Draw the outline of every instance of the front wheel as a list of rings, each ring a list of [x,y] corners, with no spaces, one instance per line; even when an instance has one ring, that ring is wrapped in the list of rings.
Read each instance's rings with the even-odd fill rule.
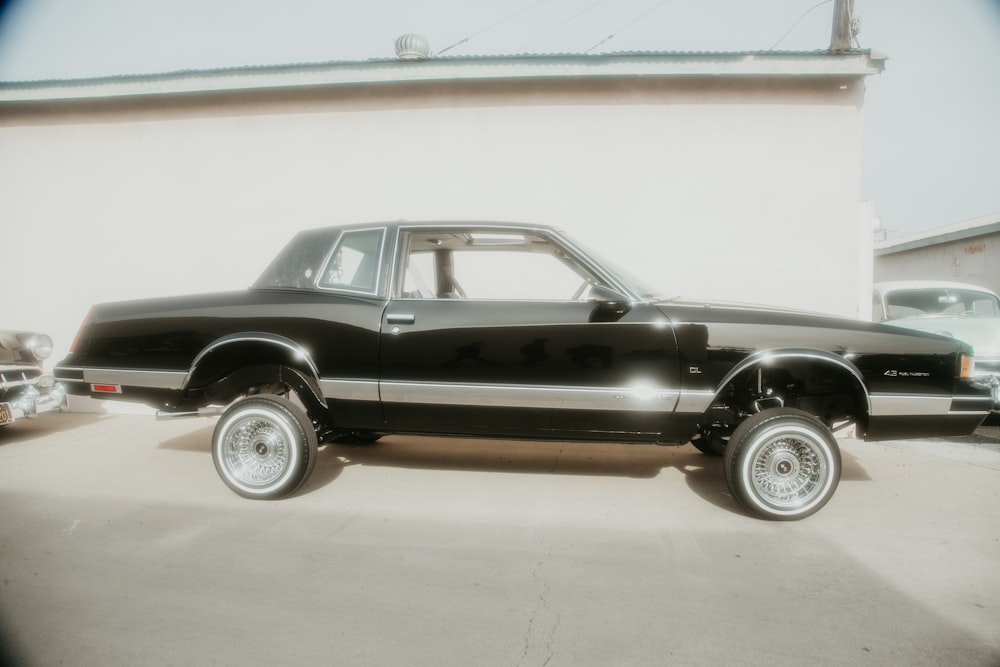
[[[242,497],[254,499],[275,499],[289,495],[301,486],[312,472],[317,455],[317,436],[308,417],[303,410],[287,399],[279,396],[261,394],[239,400],[227,409],[220,418],[213,433],[212,452],[216,469],[227,486]]]
[[[724,469],[727,486],[741,506],[756,517],[774,520],[797,520],[813,514],[825,505],[835,492],[841,473],[841,455],[836,441],[829,429],[814,416],[795,408],[774,408],[752,415],[740,424],[733,433],[725,450]]]

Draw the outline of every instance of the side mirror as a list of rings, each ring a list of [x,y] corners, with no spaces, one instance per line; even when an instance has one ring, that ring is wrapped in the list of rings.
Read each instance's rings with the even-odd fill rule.
[[[601,285],[594,285],[590,288],[589,301],[596,304],[590,318],[590,322],[612,322],[620,319],[632,308],[628,297],[611,288]]]

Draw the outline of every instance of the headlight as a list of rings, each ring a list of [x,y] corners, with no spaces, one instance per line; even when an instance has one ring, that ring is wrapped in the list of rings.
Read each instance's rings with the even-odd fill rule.
[[[41,361],[48,358],[52,354],[53,348],[53,341],[48,335],[42,334],[35,334],[30,337],[26,344],[26,348],[30,350],[35,359]]]

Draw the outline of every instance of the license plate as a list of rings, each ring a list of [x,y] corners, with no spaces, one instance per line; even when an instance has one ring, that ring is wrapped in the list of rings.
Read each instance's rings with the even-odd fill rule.
[[[13,422],[13,416],[10,407],[9,403],[0,403],[0,426],[8,424]]]

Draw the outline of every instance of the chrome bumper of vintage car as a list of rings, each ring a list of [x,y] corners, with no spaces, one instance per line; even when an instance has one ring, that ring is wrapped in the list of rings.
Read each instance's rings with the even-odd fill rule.
[[[20,419],[37,417],[38,415],[58,410],[65,407],[67,402],[67,395],[63,385],[56,383],[46,388],[44,393],[33,385],[27,387],[14,399],[0,403],[0,426],[12,423]]]
[[[990,389],[993,400],[993,412],[1000,412],[1000,356],[996,356],[992,355],[988,356],[983,355],[975,357],[974,361],[973,380],[977,383]]]
[[[984,379],[988,382],[991,389],[994,404],[993,408],[994,412],[1000,412],[1000,376],[994,375]]]

